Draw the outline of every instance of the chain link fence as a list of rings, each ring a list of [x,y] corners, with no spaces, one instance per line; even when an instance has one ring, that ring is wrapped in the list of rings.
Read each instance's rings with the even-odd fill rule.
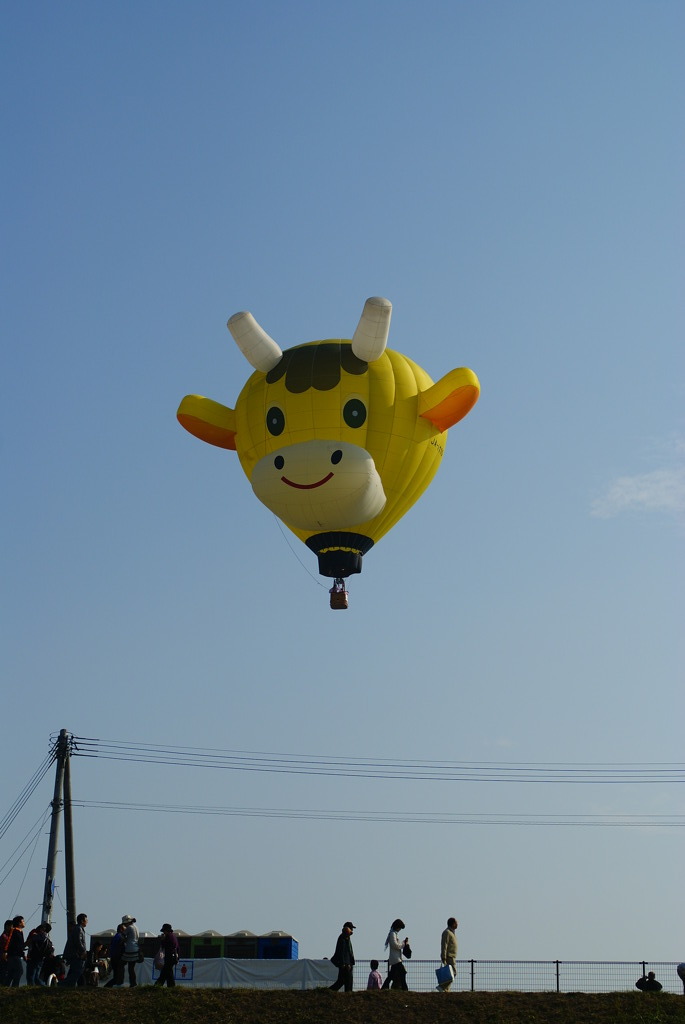
[[[595,993],[635,990],[635,981],[653,970],[665,993],[684,994],[684,984],[676,973],[677,962],[626,961],[622,962],[558,961],[458,960],[456,977],[450,992],[466,991],[489,992],[506,991],[529,992],[572,992]],[[405,961],[409,990],[425,992],[437,989],[435,971],[440,965],[437,960],[415,960]],[[369,971],[369,960],[359,960],[354,969],[354,990],[365,989]],[[381,963],[380,971],[384,974],[385,964]]]

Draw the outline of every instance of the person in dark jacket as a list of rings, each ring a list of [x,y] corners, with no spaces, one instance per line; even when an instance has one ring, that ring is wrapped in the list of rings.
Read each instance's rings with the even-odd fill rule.
[[[69,928],[67,940],[64,950],[63,956],[68,968],[67,975],[61,984],[67,987],[76,987],[84,971],[87,954],[87,948],[85,927],[88,921],[87,915],[82,913],[77,916],[76,922]]]
[[[7,950],[13,928],[12,920],[9,919],[4,922],[4,928],[0,935],[0,986],[5,986],[7,967]]]
[[[12,928],[7,945],[6,960],[6,968],[4,982],[5,987],[19,987],[23,974],[25,940],[23,933],[25,923],[22,915],[13,917]]]
[[[662,985],[656,980],[654,971],[650,971],[646,976],[643,975],[636,983],[636,987],[642,991],[657,992],[662,990]]]
[[[174,987],[176,983],[174,974],[176,965],[179,960],[179,951],[180,949],[177,937],[172,928],[171,924],[166,923],[161,926],[161,944],[160,948],[164,955],[164,964],[161,968],[159,977],[154,984],[161,987],[166,983],[168,987]]]
[[[28,986],[42,984],[41,971],[45,959],[54,955],[54,947],[50,939],[51,923],[43,922],[28,935],[26,955],[27,967],[26,982]]]
[[[342,987],[347,992],[353,990],[353,971],[355,960],[351,940],[355,926],[348,920],[343,926],[341,933],[337,940],[335,952],[330,961],[338,970],[338,980],[328,988],[337,992]]]
[[[105,987],[122,987],[124,982],[125,968],[123,957],[125,941],[126,924],[120,923],[110,942],[109,953],[110,967],[112,971],[112,978],[106,982]]]
[[[678,976],[681,980],[683,984],[684,996],[685,994],[685,962],[682,962],[677,965],[676,971]]]
[[[81,984],[91,987],[98,987],[102,976],[107,973],[108,965],[106,954],[106,949],[103,943],[97,941],[88,952],[86,958],[84,972],[81,980]]]

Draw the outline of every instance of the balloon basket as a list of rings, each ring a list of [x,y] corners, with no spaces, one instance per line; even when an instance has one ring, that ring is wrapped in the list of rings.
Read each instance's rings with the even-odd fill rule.
[[[345,587],[344,579],[337,578],[329,592],[330,596],[330,608],[336,610],[348,608],[348,593]]]

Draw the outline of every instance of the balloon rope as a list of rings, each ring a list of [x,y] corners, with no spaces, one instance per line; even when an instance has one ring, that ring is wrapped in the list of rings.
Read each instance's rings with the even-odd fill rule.
[[[285,533],[284,529],[281,522],[275,515],[274,518],[285,541],[291,552],[300,565],[315,583],[324,589],[328,589],[325,584],[321,583],[313,574],[299,556],[290,542],[289,538]]]

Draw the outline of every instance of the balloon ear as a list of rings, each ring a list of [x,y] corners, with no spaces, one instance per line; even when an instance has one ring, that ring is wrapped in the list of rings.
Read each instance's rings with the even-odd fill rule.
[[[419,396],[419,415],[434,424],[441,432],[446,430],[467,415],[478,399],[480,392],[478,377],[469,368],[459,368],[451,371]]]
[[[234,410],[212,400],[198,395],[188,395],[182,400],[177,413],[177,417],[182,426],[196,437],[215,446],[231,450],[236,450],[235,438],[236,434],[236,419]]]

